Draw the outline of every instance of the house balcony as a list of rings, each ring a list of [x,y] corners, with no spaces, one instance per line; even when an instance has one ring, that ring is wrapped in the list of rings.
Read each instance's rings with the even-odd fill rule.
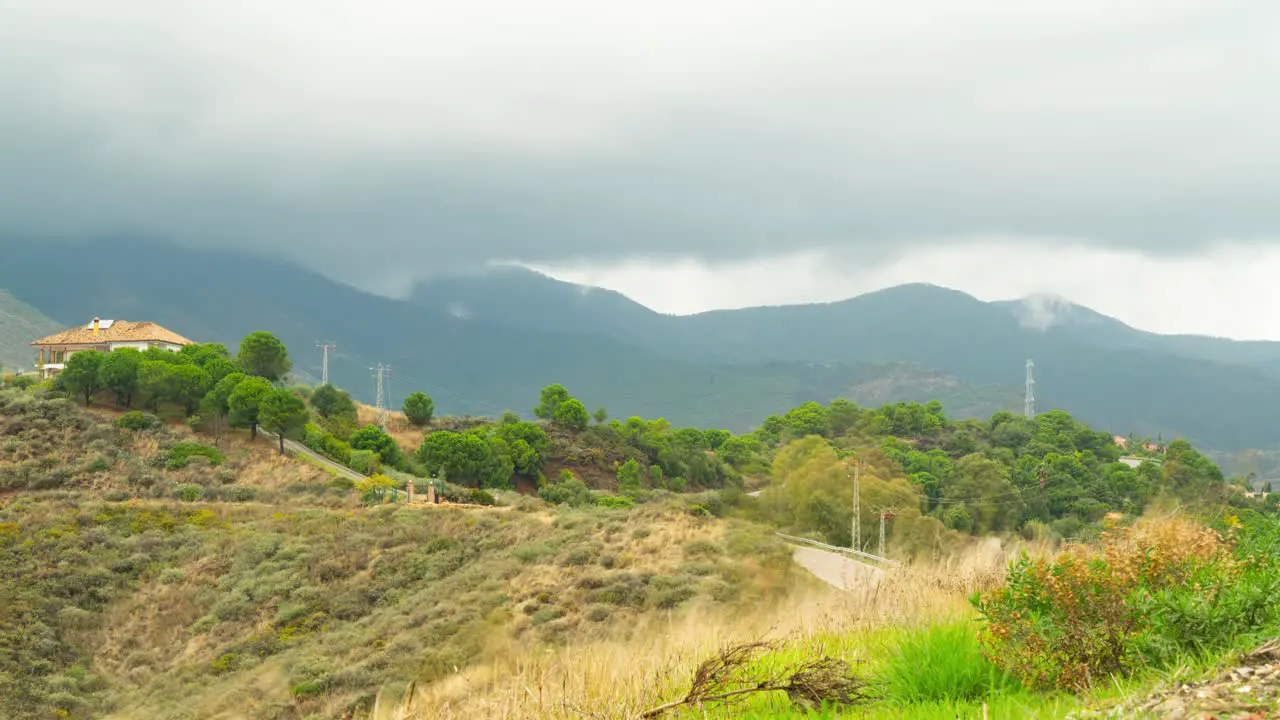
[[[59,373],[65,369],[65,362],[53,363],[47,362],[45,363],[36,365],[36,369],[42,379],[47,379]]]

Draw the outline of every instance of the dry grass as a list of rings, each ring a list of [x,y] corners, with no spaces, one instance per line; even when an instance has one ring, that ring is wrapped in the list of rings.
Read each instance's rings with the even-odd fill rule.
[[[463,670],[433,684],[408,688],[385,688],[375,720],[418,720],[428,718],[625,718],[680,695],[699,662],[729,645],[767,640],[783,640],[797,657],[823,654],[844,660],[857,669],[882,655],[886,636],[904,624],[922,624],[971,615],[969,594],[1001,583],[1008,561],[1024,549],[1039,554],[1048,548],[990,540],[973,544],[961,554],[936,564],[911,566],[888,573],[882,582],[844,593],[817,584],[774,602],[751,608],[748,612],[705,605],[678,618],[638,618],[628,638],[576,644],[552,651],[527,649],[515,644],[492,649],[492,661]]]
[[[387,433],[394,439],[404,452],[411,455],[420,447],[425,435],[424,429],[414,427],[400,411],[387,411]],[[357,403],[357,417],[359,425],[380,424],[380,414],[375,408]]]

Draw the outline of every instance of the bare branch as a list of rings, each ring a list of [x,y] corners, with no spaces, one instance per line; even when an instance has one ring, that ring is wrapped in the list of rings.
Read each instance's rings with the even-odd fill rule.
[[[728,647],[698,666],[688,691],[683,698],[649,709],[638,716],[638,720],[652,720],[677,707],[718,702],[730,702],[740,700],[751,694],[784,691],[793,704],[813,708],[823,704],[852,705],[866,700],[866,681],[854,674],[851,667],[843,660],[824,656],[804,661],[774,673],[751,676],[751,662],[763,652],[778,648],[777,644],[768,642],[753,642]]]

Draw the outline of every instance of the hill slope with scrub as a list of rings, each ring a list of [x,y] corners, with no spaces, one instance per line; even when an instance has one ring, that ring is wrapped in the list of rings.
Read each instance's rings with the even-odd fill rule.
[[[1081,692],[1079,673],[1165,666],[1196,647],[1196,640],[1171,635],[1177,615],[1144,604],[1141,612],[1168,619],[1121,648],[1146,655],[1096,667],[1090,657],[1042,657],[1040,648],[1063,642],[1054,633],[1093,621],[1063,615],[1055,629],[1022,627],[1020,598],[997,593],[1004,572],[989,569],[975,579],[927,569],[990,542],[1050,548],[1066,543],[1099,543],[1153,508],[1186,507],[1253,527],[1276,512],[1277,496],[1252,497],[1183,439],[1117,438],[1054,410],[1031,419],[1000,412],[983,421],[952,419],[939,402],[859,406],[848,400],[804,404],[762,419],[751,433],[674,425],[662,418],[612,418],[555,383],[528,399],[528,416],[462,417],[437,414],[433,397],[415,391],[386,422],[337,387],[286,386],[293,361],[288,347],[268,332],[243,337],[235,353],[216,343],[163,352],[78,353],[52,382],[9,377],[0,394],[0,642],[0,711],[12,717],[207,717],[227,713],[269,718],[367,717],[377,703],[424,694],[492,707],[456,689],[459,677],[549,649],[645,644],[647,628],[704,617],[787,617],[832,592],[796,565],[775,531],[875,550],[883,516],[886,554],[918,569],[887,577],[887,593],[913,593],[934,586],[951,613],[974,592],[985,592],[979,611],[1017,633],[976,642],[966,629],[896,644],[947,642],[1006,686],[1037,694],[1041,684]],[[827,689],[872,688],[876,684],[828,645],[794,654],[796,673],[821,671]],[[1187,575],[1228,586],[1247,567],[1235,549],[1197,534],[1204,553],[1187,555]],[[287,456],[259,428],[300,441],[366,477],[357,483]],[[408,483],[438,486],[447,503],[406,504]],[[1253,609],[1271,574],[1239,583],[1238,606]],[[866,696],[858,689],[849,702],[936,702],[932,695]],[[655,704],[671,688],[669,675],[627,702]],[[1215,653],[1238,644],[1244,631],[1222,631],[1204,641]],[[861,534],[851,537],[854,474],[860,483]],[[1042,566],[1022,564],[1010,571],[1039,583]],[[1250,609],[1254,631],[1275,619]],[[1117,586],[1116,612],[1127,612],[1125,588]],[[486,692],[501,697],[504,682],[490,677]],[[973,698],[997,690],[974,679]],[[763,705],[786,716],[776,697]],[[1169,591],[1152,580],[1143,592]],[[1048,662],[1056,675],[1033,675]]]

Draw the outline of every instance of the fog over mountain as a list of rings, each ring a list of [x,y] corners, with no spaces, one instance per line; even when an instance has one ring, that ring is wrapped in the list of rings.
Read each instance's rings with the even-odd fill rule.
[[[1280,172],[1280,103],[1268,89],[1280,78],[1280,7],[1261,2],[1123,0],[1022,4],[992,0],[828,3],[820,0],[615,3],[416,2],[242,3],[62,0],[5,4],[0,41],[8,51],[0,73],[0,159],[0,232],[44,240],[140,234],[196,246],[273,252],[374,292],[396,296],[420,277],[500,259],[614,276],[635,263],[649,264],[663,292],[653,301],[618,282],[599,283],[680,312],[716,307],[834,299],[917,280],[958,287],[985,299],[1056,291],[1139,325],[1163,322],[1161,329],[1280,339],[1280,328],[1239,321],[1254,296],[1277,301],[1271,282],[1250,270],[1275,258],[1280,212],[1270,195]],[[1175,263],[1191,262],[1164,284],[1110,271],[1118,264]],[[672,278],[688,262],[706,269],[698,291]],[[742,265],[775,270],[772,283],[734,281]],[[958,255],[973,259],[962,284],[945,276]],[[831,272],[828,287],[799,265],[807,258]],[[1191,298],[1187,318],[1152,309]],[[1062,286],[1094,286],[1091,298]]]

